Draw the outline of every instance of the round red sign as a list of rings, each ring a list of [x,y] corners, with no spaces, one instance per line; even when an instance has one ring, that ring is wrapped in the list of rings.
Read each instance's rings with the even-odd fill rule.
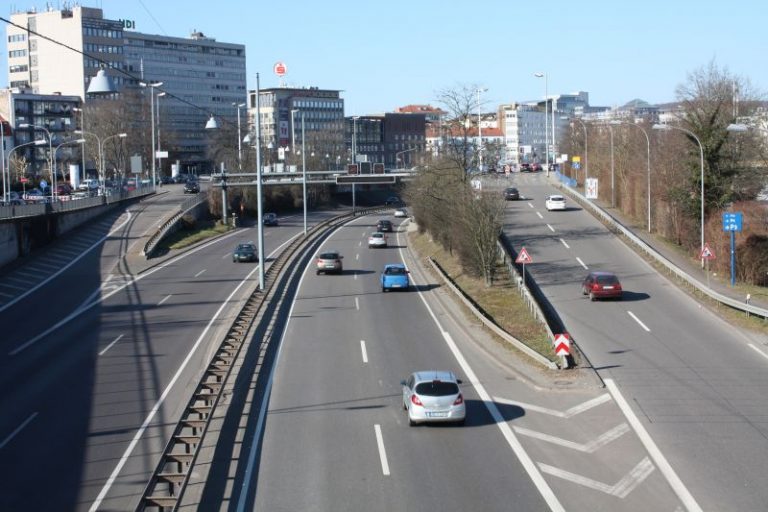
[[[283,76],[287,73],[287,69],[286,65],[282,62],[276,62],[274,66],[274,73],[278,76]]]

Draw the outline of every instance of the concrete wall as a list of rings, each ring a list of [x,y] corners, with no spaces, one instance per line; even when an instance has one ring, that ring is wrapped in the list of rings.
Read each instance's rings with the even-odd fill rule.
[[[58,215],[56,226],[56,236],[61,236],[74,229],[103,214],[121,205],[120,203],[109,204],[62,214]]]
[[[13,261],[19,256],[17,231],[14,223],[7,222],[9,223],[0,223],[0,267],[5,265]]]

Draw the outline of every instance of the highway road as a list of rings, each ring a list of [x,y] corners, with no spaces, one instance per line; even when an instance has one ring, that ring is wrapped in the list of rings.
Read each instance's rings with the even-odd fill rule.
[[[109,236],[79,238],[75,233],[68,240],[73,247],[93,245],[93,250],[82,250],[65,272],[51,274],[29,293],[13,300],[2,309],[3,336],[0,340],[0,410],[4,411],[0,418],[0,510],[133,510],[196,378],[214,347],[210,342],[227,328],[239,303],[257,283],[257,264],[232,263],[231,254],[236,242],[256,240],[256,228],[243,228],[137,275],[132,273],[120,255],[147,229],[159,220],[152,214],[141,220],[141,208],[133,207],[115,218]],[[302,231],[301,216],[282,218],[280,227],[265,229],[265,254],[272,254]],[[329,217],[330,212],[311,214],[310,223]]]
[[[762,483],[768,455],[768,395],[768,352],[765,339],[728,324],[661,276],[572,200],[566,212],[547,212],[544,206],[545,195],[556,192],[543,175],[517,175],[514,180],[525,200],[509,203],[504,230],[518,249],[524,245],[534,261],[527,268],[559,314],[567,328],[603,378],[615,384],[703,510],[762,511],[768,498],[768,490]],[[580,283],[589,269],[614,271],[621,279],[625,296],[622,302],[591,302],[580,294]]]
[[[336,231],[322,247],[340,249],[345,256],[344,275],[316,275],[313,268],[306,269],[292,308],[271,381],[266,419],[257,426],[246,457],[256,459],[257,480],[234,481],[235,494],[227,505],[242,510],[287,511],[422,510],[684,510],[681,499],[665,475],[657,467],[610,392],[598,386],[565,386],[557,390],[532,387],[515,372],[508,354],[491,340],[477,341],[478,330],[471,327],[434,278],[422,272],[407,250],[404,223],[389,239],[393,244],[387,249],[368,249],[365,242],[379,217],[371,216],[355,220]],[[465,426],[409,426],[402,407],[400,381],[415,370],[452,369],[461,379],[469,416]],[[383,264],[403,261],[409,266],[416,287],[407,292],[382,292],[377,278]]]

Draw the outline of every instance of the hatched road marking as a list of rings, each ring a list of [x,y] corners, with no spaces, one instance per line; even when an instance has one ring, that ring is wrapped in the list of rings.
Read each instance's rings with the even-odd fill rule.
[[[618,482],[612,486],[589,478],[541,463],[538,464],[542,472],[570,481],[579,485],[585,486],[620,498],[624,498],[628,495],[654,471],[655,469],[648,457],[644,457],[633,469]]]
[[[579,451],[585,453],[592,453],[620,437],[631,430],[627,423],[622,423],[587,443],[578,443],[540,432],[520,427],[514,427],[515,432],[536,439]]]
[[[527,411],[533,411],[542,413],[561,418],[570,418],[604,403],[611,401],[611,395],[607,393],[577,405],[565,411],[556,410],[522,402],[519,402],[497,397],[493,397],[494,402],[521,407]]]

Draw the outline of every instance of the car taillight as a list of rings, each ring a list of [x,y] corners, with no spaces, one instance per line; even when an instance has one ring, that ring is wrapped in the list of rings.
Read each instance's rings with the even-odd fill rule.
[[[323,262],[323,260],[321,259],[317,259],[317,262],[315,263],[319,264]]]
[[[453,405],[461,405],[463,402],[463,397],[460,393],[454,402]]]
[[[422,402],[420,400],[417,395],[413,394],[411,398],[411,402],[415,405],[419,406],[423,406]]]

